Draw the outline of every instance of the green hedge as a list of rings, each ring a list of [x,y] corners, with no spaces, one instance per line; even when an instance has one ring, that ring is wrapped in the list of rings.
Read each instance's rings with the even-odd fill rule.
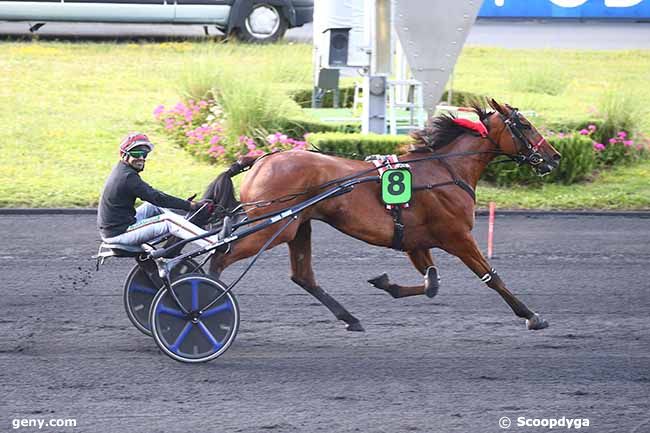
[[[412,140],[409,136],[403,135],[352,134],[338,133],[323,133],[321,134],[312,134],[307,137],[307,141],[312,148],[317,149],[325,153],[333,153],[355,159],[362,159],[366,156],[374,154],[392,154],[397,153],[400,146],[409,144]]]
[[[296,139],[303,139],[305,134],[322,133],[332,133],[336,132],[343,133],[347,133],[351,134],[360,132],[361,126],[357,124],[326,122],[320,122],[316,120],[305,118],[291,118],[287,119],[284,119],[280,130],[287,135]]]
[[[288,92],[290,97],[303,108],[311,108],[313,87],[300,87],[291,89]],[[482,95],[464,91],[452,91],[452,97],[451,104],[455,106],[469,106],[472,101],[484,98]],[[340,87],[339,104],[339,108],[352,108],[354,100],[354,95],[355,85],[344,85]],[[322,108],[333,108],[333,92],[327,92],[323,99]],[[441,98],[440,102],[446,102],[448,95],[446,90]]]
[[[311,108],[312,96],[313,88],[311,87],[299,87],[291,89],[288,92],[290,97],[303,108]],[[340,87],[339,102],[339,108],[352,108],[354,100],[354,93],[355,85],[345,85]],[[333,92],[326,92],[322,102],[322,108],[333,108]]]

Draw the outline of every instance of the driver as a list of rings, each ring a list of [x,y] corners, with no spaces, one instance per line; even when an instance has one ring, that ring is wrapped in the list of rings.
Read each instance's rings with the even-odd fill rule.
[[[97,222],[103,242],[138,246],[160,236],[170,234],[186,240],[206,232],[179,215],[163,208],[178,209],[188,211],[196,211],[204,205],[211,207],[211,200],[194,201],[181,199],[164,193],[153,188],[141,179],[139,173],[144,170],[146,158],[153,149],[153,145],[145,134],[133,133],[124,138],[119,147],[120,160],[113,169],[106,182],[99,202]],[[195,241],[200,246],[204,248],[213,244],[218,239],[209,237]],[[137,198],[145,202],[136,209],[135,202]]]

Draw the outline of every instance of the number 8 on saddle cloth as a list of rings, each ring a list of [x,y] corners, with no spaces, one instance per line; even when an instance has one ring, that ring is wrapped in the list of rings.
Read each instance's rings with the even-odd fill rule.
[[[381,184],[382,200],[385,204],[390,206],[395,205],[404,205],[410,201],[412,193],[412,178],[410,170],[406,168],[392,168],[383,172],[381,176]]]

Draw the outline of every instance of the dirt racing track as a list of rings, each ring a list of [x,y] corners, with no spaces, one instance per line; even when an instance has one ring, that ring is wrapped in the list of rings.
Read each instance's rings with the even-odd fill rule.
[[[129,322],[122,307],[121,286],[133,259],[114,259],[96,273],[91,258],[99,244],[93,215],[0,215],[0,274],[2,278],[0,310],[0,382],[1,390],[0,431],[10,431],[12,418],[75,418],[78,427],[53,431],[114,432],[499,432],[499,419],[507,415],[512,421],[511,431],[550,431],[543,427],[517,427],[516,418],[589,418],[587,432],[650,433],[650,216],[497,216],[494,266],[512,291],[550,322],[550,329],[528,332],[497,294],[481,283],[458,259],[434,250],[442,278],[437,298],[418,297],[396,300],[370,286],[365,280],[387,271],[393,281],[419,285],[420,278],[402,253],[368,246],[317,222],[314,227],[315,271],[321,285],[362,321],[366,333],[347,332],[322,305],[289,280],[287,248],[282,245],[263,256],[236,290],[242,316],[239,335],[230,350],[217,360],[201,365],[180,364],[167,357]],[[479,216],[474,234],[485,247],[487,219]],[[226,271],[224,280],[232,279],[243,264]]]

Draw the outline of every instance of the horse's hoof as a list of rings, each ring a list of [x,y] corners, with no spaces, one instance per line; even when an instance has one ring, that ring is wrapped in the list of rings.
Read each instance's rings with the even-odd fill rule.
[[[424,279],[425,295],[430,298],[432,298],[436,296],[438,292],[439,288],[439,284],[440,278],[438,274],[436,266],[432,266],[427,268]]]
[[[535,313],[531,318],[526,320],[526,323],[527,329],[532,330],[539,330],[547,328],[549,324],[546,320],[542,319],[539,315]]]
[[[388,290],[389,286],[389,279],[387,274],[383,272],[383,274],[377,277],[367,280],[367,281],[375,287],[384,290]]]
[[[400,296],[399,290],[399,286],[390,283],[388,275],[385,273],[375,278],[368,280],[366,280],[376,288],[386,291],[389,294],[394,298],[399,298]]]
[[[359,321],[354,323],[351,323],[346,325],[346,329],[347,331],[358,332],[365,332],[365,330]]]

